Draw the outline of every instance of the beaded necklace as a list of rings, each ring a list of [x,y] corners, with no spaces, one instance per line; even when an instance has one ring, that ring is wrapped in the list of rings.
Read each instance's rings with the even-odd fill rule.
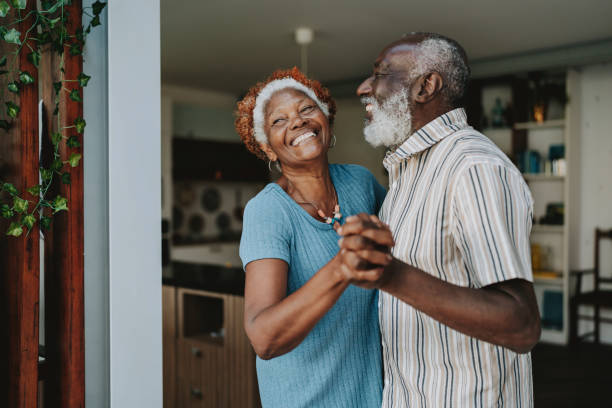
[[[333,225],[336,222],[340,222],[342,215],[340,211],[340,207],[338,202],[337,193],[334,187],[335,203],[332,217],[326,216],[324,212],[317,206],[312,202],[306,200],[301,192],[293,185],[289,179],[287,179],[288,183],[300,196],[304,201],[300,202],[296,201],[299,205],[310,205],[317,210],[317,215],[325,221],[325,223]]]

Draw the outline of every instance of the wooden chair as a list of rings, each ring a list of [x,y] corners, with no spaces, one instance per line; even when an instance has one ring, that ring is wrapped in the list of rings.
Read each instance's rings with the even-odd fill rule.
[[[571,274],[576,277],[576,283],[574,295],[570,300],[570,344],[577,344],[580,340],[592,335],[593,339],[596,344],[600,344],[600,322],[612,323],[612,319],[608,318],[602,318],[600,315],[600,308],[607,308],[612,309],[612,289],[608,289],[600,284],[612,284],[612,274],[602,278],[600,271],[600,242],[603,238],[612,240],[612,229],[608,230],[602,230],[598,228],[595,231],[594,268],[590,270],[572,271]],[[594,328],[593,332],[585,333],[579,336],[578,329],[579,319],[587,319],[592,320],[594,324]],[[582,286],[582,277],[587,274],[593,274],[594,284],[594,290],[587,292],[581,292]],[[582,305],[593,306],[595,315],[591,316],[578,315],[578,308]]]

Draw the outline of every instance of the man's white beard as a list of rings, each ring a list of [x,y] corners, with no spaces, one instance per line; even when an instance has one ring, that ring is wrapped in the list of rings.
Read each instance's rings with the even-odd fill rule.
[[[398,146],[402,144],[410,135],[411,131],[411,105],[409,99],[407,90],[401,90],[391,95],[381,106],[373,97],[365,97],[360,100],[365,105],[372,104],[371,117],[371,121],[367,122],[364,128],[364,134],[366,141],[375,147],[383,145],[387,147]]]

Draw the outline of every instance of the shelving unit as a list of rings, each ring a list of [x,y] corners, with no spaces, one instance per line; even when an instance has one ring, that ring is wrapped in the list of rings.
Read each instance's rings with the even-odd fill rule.
[[[568,247],[568,241],[569,237],[567,225],[568,215],[567,197],[569,178],[564,175],[559,175],[540,173],[525,173],[524,177],[530,187],[534,201],[534,216],[537,221],[543,214],[546,204],[550,202],[564,202],[564,225],[550,225],[534,223],[531,236],[531,243],[547,249],[544,264],[545,270],[556,272],[556,276],[538,276],[538,271],[534,271],[534,286],[542,318],[543,327],[541,341],[558,344],[566,344],[568,335],[568,302],[569,298],[568,283],[569,270]],[[542,150],[546,143],[561,143],[565,145],[566,151],[565,157],[568,170],[570,166],[569,162],[567,120],[570,116],[569,105],[566,109],[564,119],[552,120],[539,123],[535,122],[515,123],[514,129],[526,131],[526,147],[530,149],[539,150],[542,156],[546,158],[547,152]],[[552,307],[553,311],[558,305],[550,306],[545,303],[558,298],[554,293],[561,293],[561,304],[560,327],[553,327],[557,324],[551,324],[551,317],[547,315]],[[546,138],[544,142],[537,138]],[[559,316],[555,316],[555,323]]]
[[[516,162],[519,153],[528,150],[538,151],[541,157],[548,157],[550,144],[561,144],[565,145],[565,156],[566,166],[564,174],[538,173],[522,173],[530,188],[534,202],[534,222],[530,238],[531,244],[539,244],[542,251],[542,263],[540,271],[534,271],[534,287],[543,322],[541,341],[558,344],[567,344],[569,330],[569,255],[571,180],[572,135],[570,131],[577,121],[578,112],[572,112],[570,104],[566,104],[562,113],[558,108],[556,113],[563,114],[563,118],[536,122],[529,121],[528,108],[529,88],[528,83],[529,73],[495,78],[486,78],[475,84],[476,93],[469,96],[470,101],[468,117],[476,118],[474,125],[486,124],[482,132],[495,143]],[[512,118],[505,116],[503,126],[494,127],[485,127],[490,121],[485,118],[496,99],[501,99],[503,106],[511,106]],[[539,223],[541,217],[545,215],[547,203],[564,203],[564,225],[548,225]],[[571,101],[572,91],[575,86],[575,72],[571,71],[565,72],[565,90]],[[508,126],[509,121],[513,122],[512,127]]]

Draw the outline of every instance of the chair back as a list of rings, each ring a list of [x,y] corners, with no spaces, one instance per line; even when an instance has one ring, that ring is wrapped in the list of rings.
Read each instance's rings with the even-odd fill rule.
[[[599,290],[600,283],[612,284],[612,276],[610,275],[602,276],[600,273],[600,241],[604,239],[612,240],[612,229],[606,230],[601,229],[597,228],[595,231],[595,254],[594,277],[594,284],[595,290]]]

